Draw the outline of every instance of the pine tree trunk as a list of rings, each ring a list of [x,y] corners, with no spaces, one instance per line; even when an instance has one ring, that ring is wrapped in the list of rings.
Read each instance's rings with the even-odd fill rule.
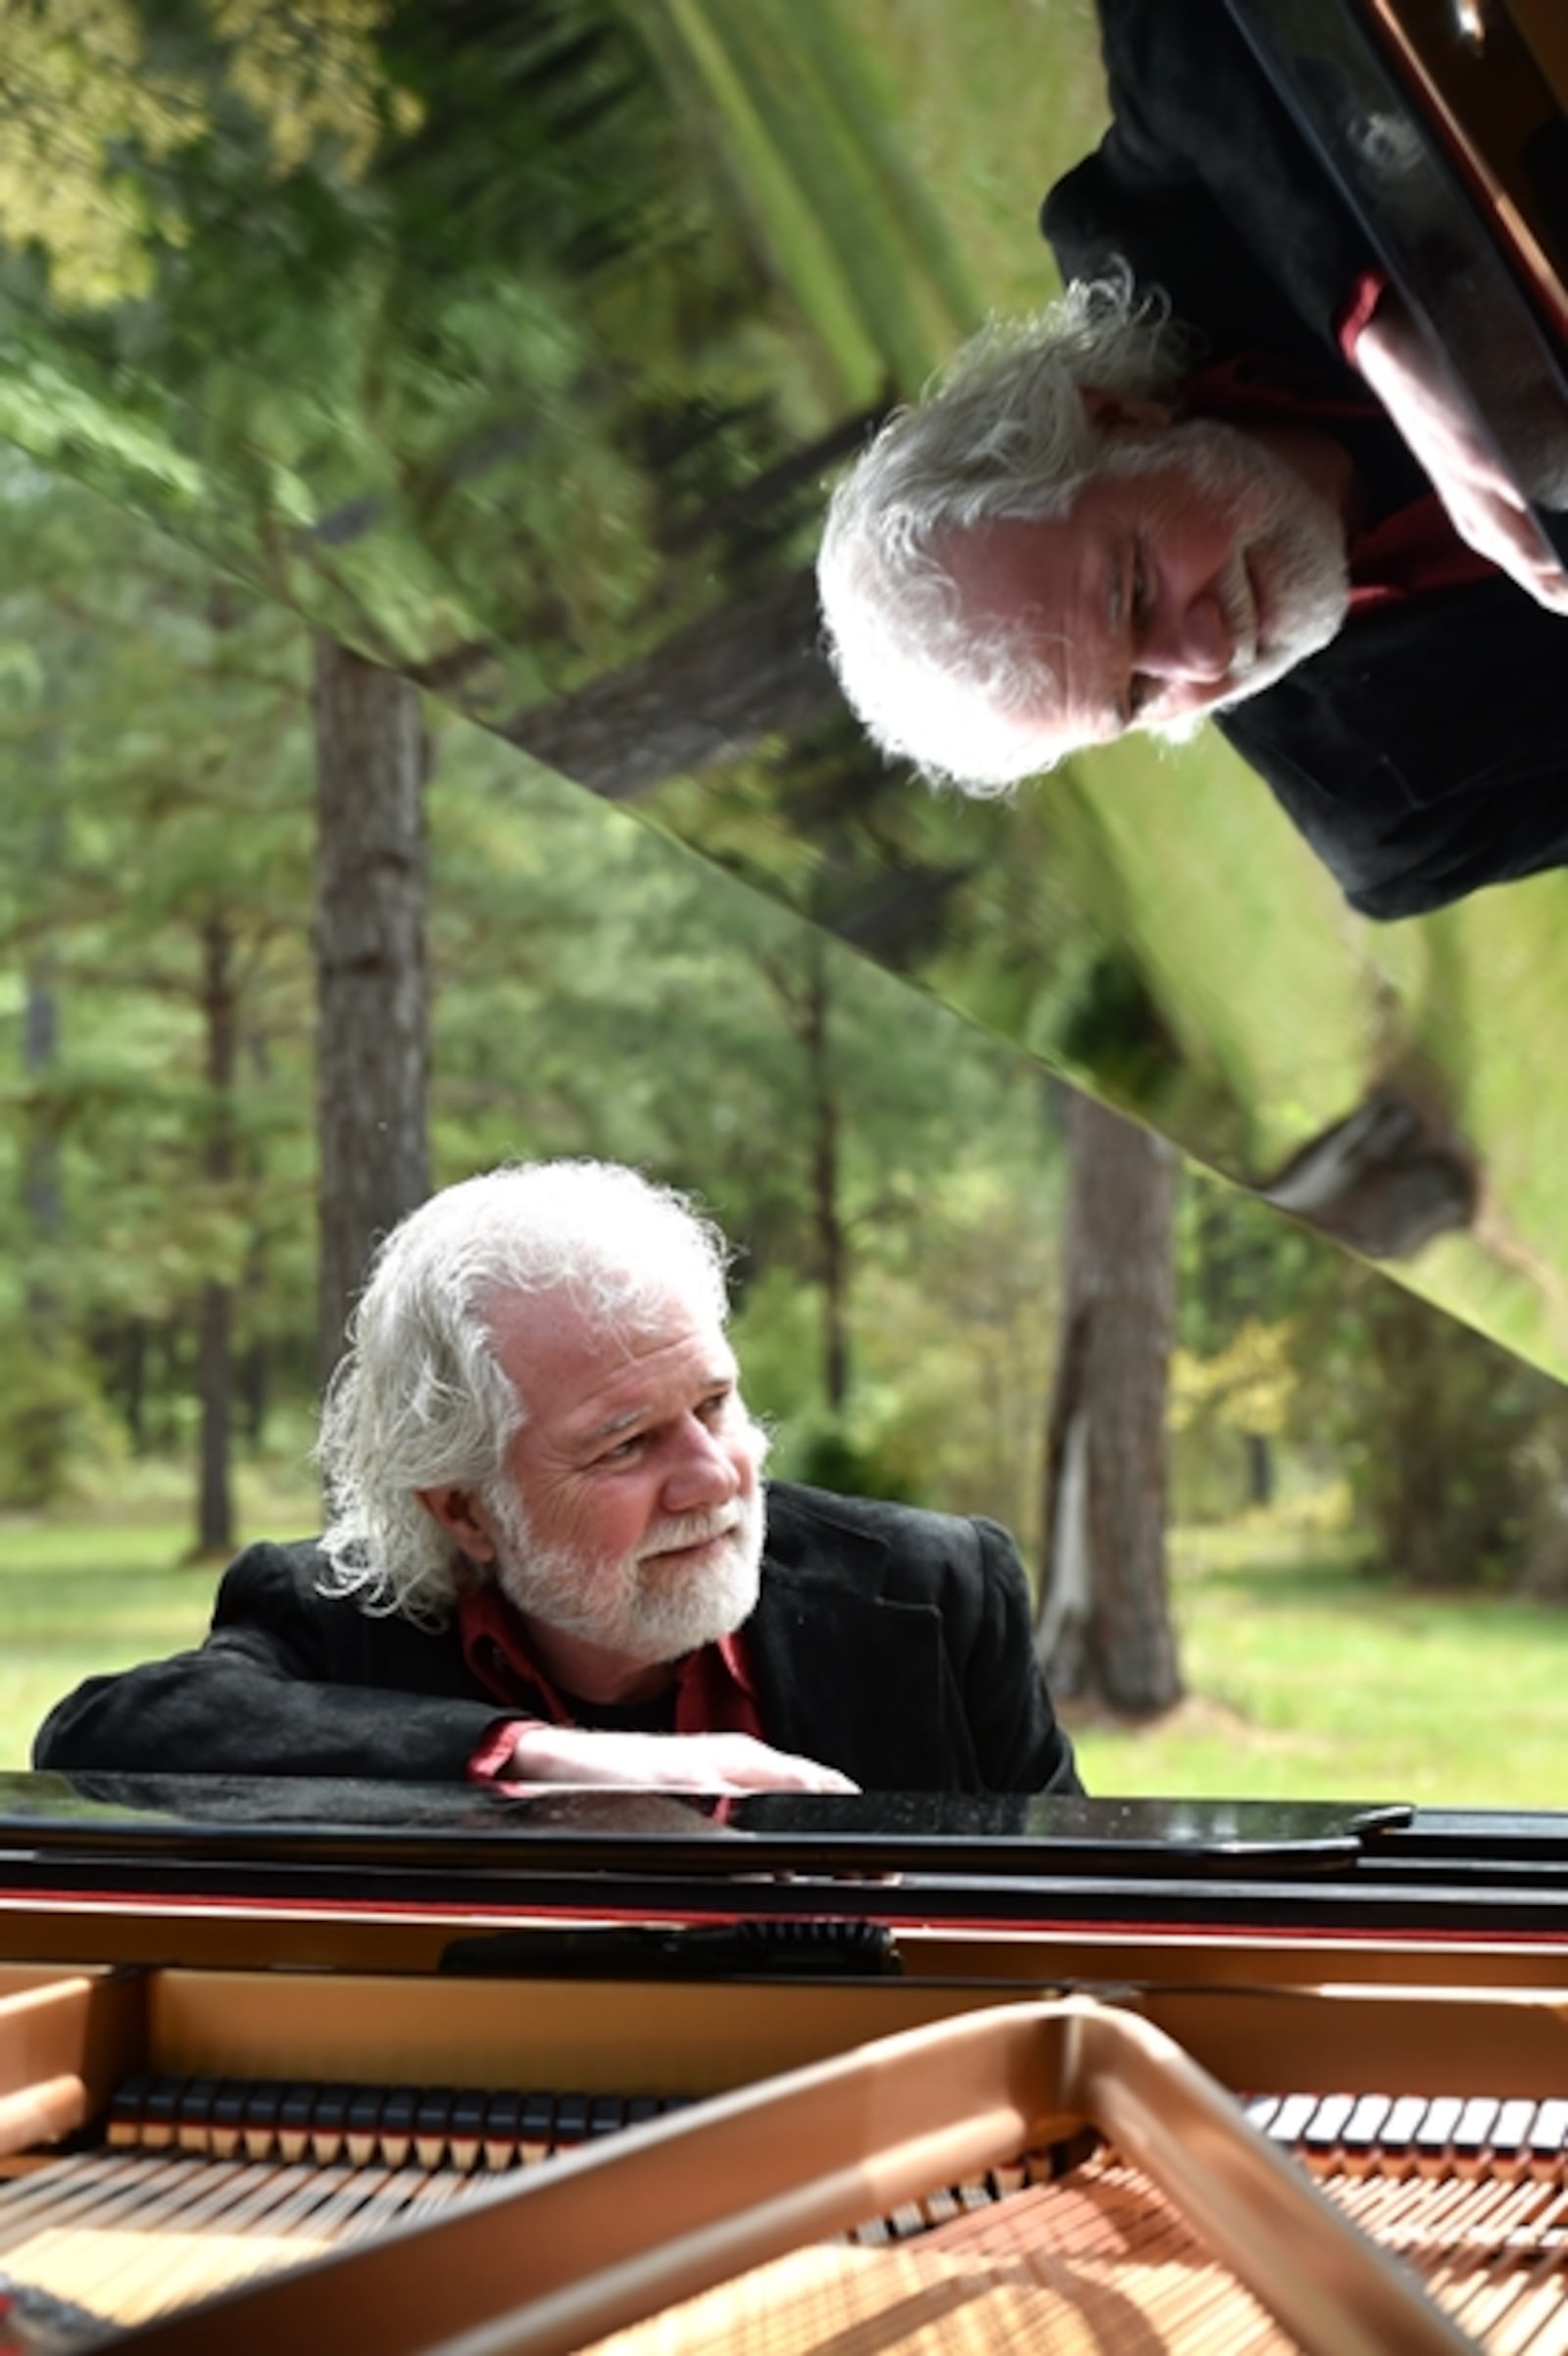
[[[318,1345],[323,1382],[341,1354],[346,1320],[375,1243],[430,1191],[425,1118],[428,1050],[425,948],[426,868],[422,800],[426,756],[417,690],[328,638],[318,637],[316,667],[318,847],[317,902],[318,1177]]]
[[[1166,1460],[1165,1408],[1173,1308],[1172,1218],[1175,1162],[1165,1143],[1086,1096],[1076,1096],[1071,1104],[1069,1200],[1064,1237],[1063,1334],[1051,1411],[1046,1499],[1046,1568],[1036,1647],[1057,1697],[1092,1697],[1135,1716],[1170,1707],[1182,1692],[1167,1588],[1165,1546]]]
[[[197,1378],[199,1412],[197,1522],[194,1556],[197,1560],[230,1553],[234,1543],[230,1457],[232,1375],[231,1355],[232,1289],[226,1283],[212,1277],[203,1286],[198,1321]],[[237,1014],[231,929],[222,914],[213,914],[202,927],[203,964],[202,1011],[206,1035],[206,1073],[209,1095],[202,1175],[216,1193],[228,1186],[234,1171],[234,1093],[237,1056]]]
[[[813,570],[803,565],[748,598],[723,605],[664,640],[645,658],[594,679],[577,691],[495,723],[496,731],[556,770],[612,801],[633,801],[671,774],[697,771],[752,746],[763,735],[803,733],[842,711],[842,701],[820,642],[821,626]]]
[[[811,1191],[817,1258],[823,1293],[823,1377],[825,1400],[835,1418],[843,1417],[848,1404],[850,1388],[849,1297],[849,1254],[840,1203],[840,1106],[833,1073],[829,1025],[830,1003],[825,947],[819,934],[808,936],[807,988],[800,1028],[808,1062],[811,1104]]]
[[[64,1218],[59,1126],[47,1093],[59,1055],[59,1001],[56,989],[56,957],[47,939],[34,952],[24,970],[22,1032],[23,1086],[25,1092],[21,1140],[21,1195],[26,1247],[22,1258],[24,1326],[28,1354],[43,1376],[32,1398],[17,1407],[13,1438],[15,1499],[25,1506],[52,1502],[66,1481],[71,1418],[63,1392],[47,1375],[60,1357],[65,1338],[62,1307],[55,1273],[63,1239]],[[59,845],[59,824],[46,822],[41,835],[47,851],[42,872],[49,872],[49,853]]]
[[[192,1559],[199,1560],[228,1556],[234,1546],[230,1453],[231,1430],[231,1290],[216,1280],[203,1286],[198,1327],[199,1457],[196,1541]]]

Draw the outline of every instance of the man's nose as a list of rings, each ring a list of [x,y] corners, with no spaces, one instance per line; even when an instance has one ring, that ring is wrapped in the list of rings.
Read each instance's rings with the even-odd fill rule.
[[[740,1474],[730,1450],[708,1425],[695,1415],[684,1419],[671,1466],[665,1480],[662,1502],[668,1512],[684,1512],[728,1502],[740,1489]]]
[[[1138,666],[1145,674],[1176,682],[1210,684],[1225,679],[1235,657],[1234,636],[1217,594],[1204,593],[1174,609],[1158,609],[1138,647]]]

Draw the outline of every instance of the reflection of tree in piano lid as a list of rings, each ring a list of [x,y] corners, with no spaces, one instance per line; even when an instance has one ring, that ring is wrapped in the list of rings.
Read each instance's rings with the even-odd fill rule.
[[[78,22],[50,11],[9,34],[0,204],[0,307],[27,359],[0,399],[0,430],[201,545],[351,642],[406,663],[455,665],[470,702],[537,693],[584,638],[628,648],[708,602],[714,551],[692,524],[799,436],[815,397],[780,339],[783,315],[632,31],[597,0],[556,0],[504,28],[476,6],[398,16],[379,0],[346,0],[300,15],[236,0],[169,25],[111,1]]]

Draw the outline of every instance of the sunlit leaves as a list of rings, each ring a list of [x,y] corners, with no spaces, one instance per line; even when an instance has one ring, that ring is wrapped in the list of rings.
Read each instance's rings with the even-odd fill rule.
[[[210,123],[200,86],[184,74],[167,72],[148,63],[139,16],[128,0],[0,0],[0,35],[6,66],[0,95],[0,239],[17,248],[36,245],[47,258],[51,297],[65,308],[95,308],[148,293],[154,278],[154,240],[178,243],[183,229],[177,214],[126,164],[131,150],[156,163],[204,134]]]
[[[1298,1338],[1290,1320],[1269,1323],[1250,1316],[1215,1355],[1201,1356],[1189,1350],[1179,1350],[1173,1358],[1171,1376],[1171,1423],[1180,1432],[1210,1418],[1234,1431],[1275,1437],[1287,1430],[1298,1382],[1295,1354]]]
[[[305,0],[305,5],[279,5],[277,0],[217,0],[212,10],[215,30],[229,50],[228,82],[266,128],[274,173],[283,176],[304,165],[325,143],[334,150],[337,170],[351,184],[362,180],[387,128],[404,135],[417,128],[424,111],[414,92],[387,83],[374,37],[391,12],[387,0]]]
[[[160,249],[184,245],[192,225],[160,166],[211,135],[223,101],[236,100],[263,131],[270,175],[279,179],[323,157],[349,186],[364,179],[385,135],[412,133],[423,116],[417,96],[389,82],[375,40],[390,11],[387,0],[310,0],[293,8],[270,0],[209,0],[216,46],[195,67],[170,64],[151,40],[133,0],[0,0],[4,75],[0,90],[0,241],[18,250],[36,249],[46,259],[49,299],[66,311],[95,310],[145,298],[155,292]]]

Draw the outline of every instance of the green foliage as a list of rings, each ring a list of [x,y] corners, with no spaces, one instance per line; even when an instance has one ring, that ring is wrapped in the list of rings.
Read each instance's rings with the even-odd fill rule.
[[[674,119],[639,27],[605,0],[549,0],[508,17],[472,0],[427,12],[380,0],[328,0],[301,14],[263,0],[207,0],[173,12],[119,0],[11,12],[0,177],[0,433],[162,524],[364,651],[410,664],[450,663],[482,707],[507,711],[570,675],[582,645],[608,661],[710,601],[710,553],[672,528],[649,424],[704,406],[746,426],[724,435],[720,493],[827,421],[808,347],[744,238],[707,148]]]
[[[1555,1594],[1568,1582],[1568,1534],[1559,1470],[1568,1443],[1568,1392],[1367,1266],[1233,1190],[1194,1176],[1185,1190],[1180,1231],[1182,1343],[1172,1381],[1179,1496],[1187,1509],[1236,1510],[1256,1499],[1253,1478],[1261,1460],[1285,1492],[1340,1478],[1347,1483],[1352,1526],[1377,1576],[1423,1589],[1511,1584]]]
[[[822,1418],[797,1430],[788,1459],[781,1459],[780,1475],[838,1494],[924,1503],[913,1464],[895,1448],[862,1441],[841,1420]]]
[[[238,599],[178,550],[76,492],[13,475],[11,562],[0,605],[0,638],[28,650],[26,683],[0,720],[9,737],[11,789],[0,811],[0,1235],[10,1281],[0,1284],[0,1324],[41,1386],[23,1493],[33,1499],[77,1486],[112,1460],[104,1399],[114,1399],[121,1448],[172,1437],[167,1390],[191,1379],[182,1337],[204,1284],[236,1288],[242,1348],[276,1337],[310,1300],[310,1265],[279,1243],[307,1217],[308,1100],[310,788],[299,636],[287,619]],[[229,1069],[217,1069],[219,1024]]]
[[[74,1341],[44,1350],[24,1329],[0,1318],[0,1509],[31,1510],[80,1493],[89,1473],[98,1481],[123,1459],[127,1449],[124,1429],[103,1399],[97,1370],[82,1344]]]
[[[1526,1445],[1539,1427],[1568,1432],[1568,1396],[1545,1378],[1409,1296],[1365,1273],[1350,1291],[1350,1314],[1338,1320],[1344,1380],[1336,1400],[1335,1431],[1358,1514],[1384,1575],[1423,1589],[1514,1584],[1528,1568],[1538,1505]]]
[[[1117,1099],[1148,1107],[1156,1104],[1160,1091],[1179,1059],[1156,1004],[1135,963],[1124,951],[1104,949],[1096,955],[1063,1006],[1058,1035],[1061,1055],[1068,1067],[1089,1071]]]

